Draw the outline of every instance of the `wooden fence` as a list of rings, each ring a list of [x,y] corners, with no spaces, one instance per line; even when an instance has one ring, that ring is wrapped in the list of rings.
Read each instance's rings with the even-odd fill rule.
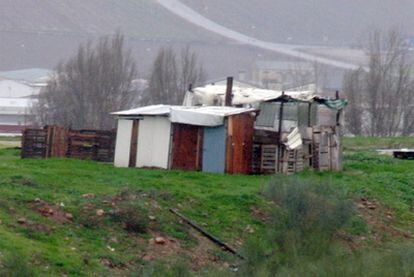
[[[74,130],[54,125],[55,126],[46,126],[42,129],[27,129],[23,131],[21,158],[39,158],[62,157],[85,159],[107,162],[112,162],[114,158],[114,153],[116,134],[114,131],[99,130]]]

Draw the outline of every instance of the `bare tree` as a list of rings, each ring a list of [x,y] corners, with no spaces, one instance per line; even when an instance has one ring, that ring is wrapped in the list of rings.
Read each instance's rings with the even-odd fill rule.
[[[370,59],[368,72],[361,70],[352,73],[345,81],[344,88],[347,95],[352,97],[356,96],[355,88],[359,89],[362,96],[358,105],[362,110],[361,115],[365,119],[361,121],[367,122],[364,134],[372,136],[392,136],[412,133],[414,127],[410,119],[413,115],[412,108],[414,101],[412,67],[402,36],[398,31],[390,31],[386,37],[382,37],[380,32],[376,31],[371,36],[369,46],[369,57]],[[348,123],[353,124],[358,124],[358,122],[348,118]],[[349,129],[358,130],[357,126],[350,126]],[[351,112],[346,114],[354,116]]]
[[[161,48],[154,62],[150,78],[149,86],[147,92],[146,102],[153,104],[163,103],[164,104],[181,104],[186,91],[190,84],[195,85],[202,83],[205,79],[205,74],[202,66],[195,52],[191,51],[188,46],[183,48],[178,58],[176,53],[171,47],[167,48]]]
[[[131,52],[124,49],[124,36],[118,33],[112,37],[101,37],[95,45],[91,42],[80,45],[76,54],[65,62],[61,62],[57,67],[54,76],[49,82],[47,87],[41,94],[38,105],[34,108],[42,124],[58,124],[75,128],[85,128],[106,129],[114,127],[114,119],[108,113],[128,107],[135,95],[131,88],[131,83],[137,76],[136,64],[131,57]]]
[[[358,70],[349,72],[345,75],[344,80],[343,89],[345,93],[349,103],[345,111],[345,122],[349,132],[355,135],[359,136],[363,134],[363,117],[362,94],[363,89],[361,77],[364,73],[361,68]]]

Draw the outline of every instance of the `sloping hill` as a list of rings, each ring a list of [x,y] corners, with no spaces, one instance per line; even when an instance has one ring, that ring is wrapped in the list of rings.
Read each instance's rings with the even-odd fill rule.
[[[391,157],[378,156],[373,149],[384,147],[413,147],[413,138],[350,138],[345,140],[344,171],[319,173],[307,172],[288,177],[218,175],[205,173],[143,169],[115,168],[110,164],[70,159],[20,159],[18,149],[1,149],[12,146],[9,137],[0,139],[0,276],[32,276],[21,272],[24,268],[31,269],[38,276],[131,276],[189,276],[184,274],[139,273],[141,269],[151,267],[157,261],[167,268],[178,261],[184,262],[185,267],[196,270],[225,267],[227,273],[230,263],[240,267],[243,262],[224,252],[169,212],[169,208],[175,208],[211,233],[235,248],[244,251],[243,244],[253,239],[255,249],[267,243],[271,248],[262,254],[255,250],[248,264],[258,258],[268,256],[274,246],[280,253],[284,249],[277,246],[279,242],[263,240],[268,226],[274,232],[279,225],[269,219],[272,215],[283,221],[284,214],[275,213],[277,207],[264,198],[264,188],[272,179],[276,180],[330,183],[355,200],[358,215],[347,228],[334,238],[351,247],[365,249],[371,256],[377,254],[380,247],[390,248],[385,242],[411,243],[414,230],[414,216],[413,209],[414,189],[412,185],[414,161],[398,160]],[[303,224],[303,216],[309,208],[308,203],[298,210],[297,220]],[[6,267],[20,271],[13,275],[3,274]],[[312,268],[324,267],[315,257],[312,261]],[[153,243],[156,237],[164,238],[163,243]],[[224,276],[219,274],[202,275],[201,270],[196,276]],[[344,262],[345,255],[341,254],[338,266]],[[412,261],[413,254],[407,255],[408,261]],[[397,267],[403,267],[397,259]]]
[[[366,32],[374,28],[381,28],[386,29],[394,27],[399,27],[410,35],[414,37],[414,18],[411,14],[414,10],[414,2],[409,0],[366,0],[362,1],[356,0],[343,1],[321,0],[311,0],[307,1],[299,0],[268,0],[254,1],[244,0],[232,1],[210,0],[181,0],[186,4],[205,16],[227,27],[260,39],[281,43],[286,42],[304,44],[319,44],[348,45],[352,43],[360,43],[362,39],[366,37]]]
[[[125,0],[121,1],[111,0],[102,1],[96,0],[86,0],[88,1],[76,0],[67,1],[61,0],[35,0],[31,1],[19,0],[5,0],[0,2],[0,31],[5,32],[65,35],[84,36],[88,34],[105,34],[114,32],[116,29],[120,29],[129,36],[138,37],[142,39],[173,38],[197,39],[197,28],[181,20],[160,7],[155,1],[143,0]]]

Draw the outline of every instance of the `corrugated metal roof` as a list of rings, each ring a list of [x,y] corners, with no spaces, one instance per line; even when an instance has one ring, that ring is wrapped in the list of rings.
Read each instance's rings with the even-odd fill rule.
[[[242,113],[255,111],[255,109],[247,108],[241,108],[222,106],[194,106],[190,107],[182,106],[158,105],[153,105],[129,110],[111,113],[115,115],[122,117],[147,116],[169,116],[170,122],[204,126],[217,126],[223,124],[224,118],[233,115]]]
[[[160,104],[162,105],[153,105],[135,108],[133,109],[115,112],[114,112],[110,114],[121,116],[132,116],[151,115],[168,115],[170,112],[172,107],[174,107],[175,106],[168,105],[164,105]]]

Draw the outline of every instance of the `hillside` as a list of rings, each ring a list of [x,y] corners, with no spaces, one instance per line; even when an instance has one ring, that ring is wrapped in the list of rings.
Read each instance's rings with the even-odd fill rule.
[[[315,1],[287,0],[263,0],[259,3],[247,0],[233,1],[207,0],[181,0],[185,3],[205,16],[225,26],[257,38],[270,41],[283,43],[346,46],[355,44],[360,45],[367,37],[367,32],[375,28],[386,30],[397,27],[410,36],[414,36],[414,19],[412,15],[414,8],[414,2],[409,0],[371,0],[361,1],[357,0],[341,1],[319,0]]]
[[[16,0],[5,0],[0,2],[0,72],[26,68],[54,68],[58,62],[72,54],[80,43],[120,30],[127,36],[127,47],[131,48],[138,65],[142,77],[146,77],[159,47],[168,46],[180,48],[190,44],[203,60],[210,79],[220,78],[227,75],[237,75],[239,70],[250,71],[255,61],[259,59],[280,59],[282,55],[252,47],[246,46],[215,34],[182,19],[161,6],[157,1],[147,0],[127,0],[123,1],[107,0],[66,1],[38,0],[34,1]],[[247,35],[271,42],[295,44],[309,44],[339,46],[360,45],[371,28],[388,28],[398,26],[412,36],[414,23],[410,11],[414,9],[412,1],[399,0],[397,5],[395,1],[381,0],[379,5],[375,0],[361,1],[354,0],[338,3],[326,0],[320,1],[260,1],[260,6],[250,1],[185,0],[181,1],[208,18],[224,26]],[[316,49],[316,55],[347,61],[332,55],[332,51],[327,54]],[[356,63],[361,63],[359,56]]]
[[[249,240],[261,238],[265,233],[267,222],[272,213],[271,204],[263,198],[262,190],[271,180],[271,176],[228,176],[191,172],[133,169],[118,169],[109,164],[65,159],[35,160],[21,160],[17,149],[0,149],[0,185],[2,193],[0,201],[0,272],[4,266],[21,270],[28,270],[26,263],[31,263],[35,274],[43,275],[79,275],[92,274],[127,275],[134,272],[156,272],[179,264],[198,274],[218,269],[228,272],[229,265],[241,266],[241,261],[220,249],[169,212],[168,208],[176,208],[214,235],[220,238],[246,255],[245,244]],[[414,196],[412,161],[397,160],[390,157],[379,156],[371,151],[375,147],[413,147],[413,139],[370,139],[356,138],[345,140],[345,168],[343,173],[319,173],[305,172],[285,180],[300,180],[332,183],[338,190],[346,192],[355,204],[358,214],[349,226],[335,238],[351,249],[376,252],[390,242],[411,243],[414,230],[414,214],[412,209]],[[170,271],[169,276],[184,276]],[[405,252],[406,257],[412,259],[409,252]],[[162,243],[154,242],[157,236]],[[11,253],[18,255],[18,260]]]
[[[117,29],[121,29],[127,36],[150,40],[181,39],[197,40],[198,29],[183,21],[159,7],[155,1],[143,0],[126,0],[122,1],[108,0],[104,1],[94,0],[83,1],[79,0],[69,1],[37,0],[33,1],[15,0],[6,0],[1,2],[0,17],[0,32],[46,34],[62,36],[79,36],[83,37],[89,34],[98,35],[112,33]]]

